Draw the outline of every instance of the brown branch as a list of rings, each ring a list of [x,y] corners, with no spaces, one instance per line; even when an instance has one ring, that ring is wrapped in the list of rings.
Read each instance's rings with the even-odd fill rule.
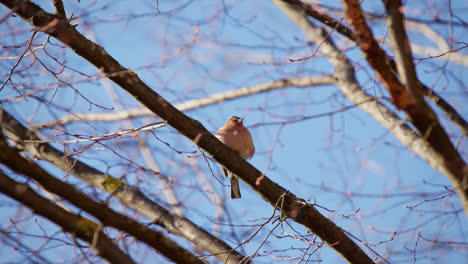
[[[60,40],[76,53],[81,56],[99,69],[113,81],[133,96],[142,104],[148,108],[175,129],[213,157],[213,159],[237,175],[254,190],[262,196],[267,202],[281,210],[282,214],[303,225],[320,237],[325,243],[340,254],[348,261],[354,263],[374,263],[371,259],[349,238],[343,230],[321,214],[313,206],[298,198],[288,191],[272,181],[243,159],[235,152],[223,144],[218,140],[197,121],[186,116],[149,87],[133,72],[124,68],[101,47],[85,38],[72,26],[67,23],[60,23],[51,30],[45,31],[49,34]],[[35,26],[40,28],[48,25],[53,21],[53,17],[45,12],[36,5],[31,4],[16,13],[21,17]],[[14,0],[1,0],[1,2],[10,8],[14,8]],[[261,182],[257,182],[258,178],[262,178]]]
[[[11,179],[0,171],[0,192],[1,192],[31,209],[34,213],[45,217],[59,226],[65,231],[72,234],[85,241],[95,250],[96,254],[107,260],[110,263],[135,263],[130,257],[123,252],[113,243],[111,239],[106,236],[98,225],[90,220],[69,212],[43,197],[38,194],[26,184],[19,183]]]
[[[433,103],[438,106],[455,125],[458,126],[462,133],[468,138],[468,122],[458,113],[456,109],[453,108],[451,104],[450,104],[438,94],[436,92],[425,85],[422,86],[424,95]]]
[[[368,62],[376,72],[377,76],[387,90],[391,93],[393,102],[397,108],[405,111],[424,140],[426,140],[434,151],[432,157],[434,161],[431,165],[436,169],[440,171],[450,179],[461,199],[466,214],[468,217],[468,167],[456,150],[445,131],[439,122],[436,115],[428,105],[418,95],[414,87],[409,88],[402,84],[392,70],[386,59],[387,55],[374,38],[372,33],[364,18],[358,0],[343,0],[345,7],[345,12],[349,22],[355,30],[361,50],[365,53]],[[403,74],[408,74],[398,69]]]
[[[414,23],[427,24],[436,24],[449,25],[451,24],[455,26],[465,27],[468,25],[462,21],[455,21],[451,19],[443,19],[437,16],[436,17],[432,16],[431,16],[432,20],[425,19],[413,17],[406,17],[405,19],[409,21]],[[370,11],[366,11],[364,14],[365,18],[369,20],[380,20],[380,19],[385,16],[381,13],[374,12]],[[329,6],[324,5],[326,4],[319,4],[320,7],[331,12],[341,14],[343,13],[343,9],[335,7]]]
[[[348,27],[336,19],[322,12],[316,8],[312,5],[306,4],[299,0],[282,0],[304,11],[308,15],[320,21],[334,30],[345,36],[352,41],[357,42],[353,30]],[[446,100],[430,88],[418,80],[420,86],[422,86],[424,96],[441,109],[446,115],[462,132],[468,138],[468,122],[459,114],[457,110],[450,105]],[[393,71],[397,71],[395,62],[391,57],[386,57]],[[458,63],[463,60],[461,58]],[[330,23],[331,20],[334,23]]]
[[[15,141],[18,148],[27,151],[36,158],[47,161],[53,164],[64,171],[73,175],[93,186],[111,194],[122,202],[134,208],[154,221],[154,223],[160,225],[168,231],[176,235],[182,236],[191,241],[197,246],[209,252],[222,261],[231,264],[236,264],[245,257],[231,248],[223,241],[215,237],[203,229],[197,226],[189,220],[185,218],[177,216],[160,205],[154,202],[147,197],[136,188],[128,185],[121,181],[111,176],[85,164],[56,149],[47,143],[39,143],[41,140],[34,132],[26,128],[7,112],[0,108],[0,126],[8,132],[9,138]]]
[[[126,232],[150,246],[161,253],[169,259],[177,263],[205,263],[188,251],[180,247],[173,241],[165,236],[163,233],[152,230],[132,219],[124,215],[117,213],[105,205],[94,201],[82,192],[67,184],[55,178],[35,163],[23,157],[15,150],[9,147],[0,129],[0,162],[17,172],[27,176],[34,180],[48,191],[58,195],[67,200],[79,208],[89,213],[101,221],[104,226],[110,226]]]
[[[413,97],[417,98],[420,103],[422,99],[423,94],[443,110],[451,121],[458,126],[463,133],[468,137],[468,123],[459,115],[455,109],[436,93],[419,81],[417,77],[410,45],[406,32],[404,23],[405,19],[403,12],[403,8],[401,0],[384,0],[385,7],[388,15],[388,23],[389,33],[396,59],[396,63],[391,62],[392,69],[397,70],[401,82],[405,85],[412,95]]]
[[[395,75],[386,59],[387,55],[374,38],[370,29],[367,25],[357,0],[344,0],[345,10],[346,17],[354,29],[356,35],[358,40],[358,44],[361,49],[362,50],[367,61],[376,72],[378,78],[391,95],[393,104],[399,109],[411,107],[416,104],[415,98],[410,94],[400,82],[397,76]]]
[[[396,60],[396,66],[399,78],[406,89],[415,100],[415,101],[420,102],[423,100],[420,86],[416,73],[415,66],[413,62],[413,58],[409,42],[404,25],[404,21],[403,8],[400,0],[384,0],[386,11],[387,9],[387,21],[390,37]]]
[[[54,5],[55,10],[55,14],[56,14],[62,17],[65,17],[66,15],[64,7],[62,0],[52,0]]]
[[[312,17],[323,23],[346,37],[354,42],[356,39],[352,29],[342,23],[337,19],[317,9],[314,5],[310,5],[305,3],[300,0],[282,0],[288,3],[298,9],[304,11],[307,15]]]
[[[0,19],[0,23],[2,23],[14,13],[19,9],[25,4],[30,1],[28,0],[23,0],[22,2],[16,3],[16,5],[12,8],[10,8],[10,11],[1,18]]]

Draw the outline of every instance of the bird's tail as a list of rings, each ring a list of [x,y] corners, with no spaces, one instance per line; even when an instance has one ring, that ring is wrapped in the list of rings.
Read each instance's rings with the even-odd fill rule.
[[[239,185],[239,180],[236,176],[232,175],[231,175],[230,179],[231,185],[231,199],[237,199],[241,198],[241,195]]]

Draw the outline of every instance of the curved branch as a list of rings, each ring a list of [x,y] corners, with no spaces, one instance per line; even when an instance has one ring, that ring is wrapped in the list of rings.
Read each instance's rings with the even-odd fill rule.
[[[163,233],[152,230],[132,219],[124,215],[117,213],[105,205],[94,201],[82,192],[76,189],[69,184],[63,182],[52,176],[38,165],[20,155],[17,151],[9,147],[0,129],[0,161],[11,169],[17,172],[27,176],[36,181],[48,191],[58,195],[66,199],[79,208],[89,213],[101,221],[104,226],[111,226],[128,233],[132,235],[137,239],[144,242],[158,251],[168,258],[176,263],[204,263],[188,251],[179,246],[173,241],[165,236]]]
[[[325,75],[323,76],[296,78],[282,79],[240,88],[234,90],[217,93],[203,98],[190,100],[183,103],[177,104],[175,106],[178,110],[183,112],[214,104],[247,96],[286,87],[306,87],[330,84],[335,84],[336,80],[333,76]],[[88,114],[82,113],[66,115],[56,120],[31,125],[31,128],[35,129],[45,127],[53,127],[59,125],[64,125],[76,121],[86,120],[87,121],[103,121],[107,122],[149,115],[155,115],[147,108],[136,108],[112,113],[94,113]]]
[[[344,0],[345,6],[345,12],[359,39],[359,45],[361,49],[366,55],[368,63],[372,66],[383,85],[388,89],[392,96],[392,100],[396,107],[405,111],[412,123],[418,131],[424,141],[426,141],[431,150],[430,157],[431,161],[429,164],[434,168],[447,176],[456,190],[462,202],[466,214],[468,217],[468,166],[457,151],[451,141],[434,112],[423,99],[415,76],[409,72],[411,67],[412,61],[409,53],[409,44],[401,44],[405,41],[401,32],[404,31],[402,20],[403,15],[397,6],[397,11],[392,11],[399,19],[392,19],[395,23],[392,30],[395,40],[395,45],[394,49],[400,49],[404,45],[406,51],[397,56],[398,72],[405,83],[401,83],[385,59],[388,57],[383,49],[379,46],[365,20],[362,13],[358,0]],[[407,60],[411,60],[411,62],[399,62],[398,60]],[[401,51],[396,51],[397,54]],[[393,10],[396,8],[389,8]]]
[[[131,258],[122,251],[113,243],[111,239],[107,237],[97,224],[90,220],[69,212],[43,197],[38,194],[26,184],[19,183],[11,179],[0,171],[0,191],[15,200],[30,208],[33,212],[46,218],[58,225],[65,231],[70,233],[85,241],[95,250],[96,254],[107,260],[110,263],[126,263],[131,264],[135,263]]]
[[[0,126],[4,128],[8,133],[8,137],[16,142],[18,148],[27,151],[36,158],[47,161],[93,186],[111,194],[122,202],[134,208],[151,219],[157,224],[162,226],[169,232],[186,238],[199,247],[211,253],[221,261],[232,264],[236,264],[245,257],[231,248],[223,241],[213,236],[187,219],[176,215],[151,200],[143,194],[137,188],[130,186],[111,176],[95,169],[81,162],[58,150],[46,143],[39,143],[41,140],[33,131],[29,130],[20,123],[12,116],[4,110],[0,109]]]
[[[347,38],[353,42],[357,42],[356,38],[352,29],[351,29],[336,19],[318,10],[318,9],[311,5],[306,4],[299,0],[282,0],[304,11],[307,15],[312,17],[323,23]],[[422,87],[424,96],[429,99],[432,103],[440,108],[445,114],[461,131],[468,138],[468,123],[452,105],[448,103],[445,99],[430,88],[418,80],[419,83]],[[465,56],[457,53],[451,53],[451,58],[455,63],[467,65],[468,60]],[[435,49],[427,47],[424,47],[426,54],[437,54],[441,53],[440,49]],[[395,61],[391,57],[386,57],[393,71],[397,72]],[[420,49],[422,47],[413,43],[411,45],[413,50],[416,48]]]

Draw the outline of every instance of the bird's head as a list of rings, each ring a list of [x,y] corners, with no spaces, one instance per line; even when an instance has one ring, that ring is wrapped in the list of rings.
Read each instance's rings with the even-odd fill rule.
[[[232,126],[243,126],[243,118],[237,117],[238,116],[233,116],[227,121],[227,125]]]

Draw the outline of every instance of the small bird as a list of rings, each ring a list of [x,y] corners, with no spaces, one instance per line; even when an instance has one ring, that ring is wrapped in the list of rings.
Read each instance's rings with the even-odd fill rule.
[[[252,137],[248,129],[243,126],[243,119],[235,116],[232,116],[226,123],[223,127],[222,127],[216,132],[216,136],[219,140],[232,149],[239,153],[240,157],[244,159],[251,158],[255,152],[255,148],[253,142]],[[237,199],[241,197],[239,186],[239,179],[234,175],[223,168],[223,173],[225,177],[230,176],[231,186],[231,199]]]

